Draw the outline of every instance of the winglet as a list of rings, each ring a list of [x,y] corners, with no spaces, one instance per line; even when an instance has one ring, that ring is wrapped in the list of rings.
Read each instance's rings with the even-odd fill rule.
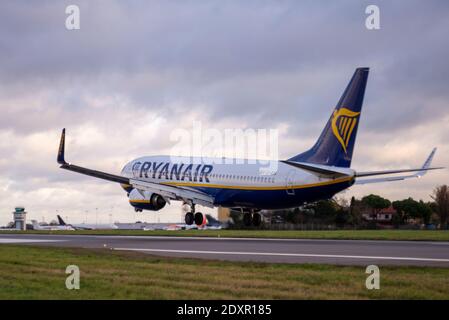
[[[62,165],[67,164],[64,158],[65,150],[65,127],[62,131],[59,148],[57,158],[57,162]]]
[[[428,157],[421,168],[425,170],[418,171],[415,175],[418,177],[424,176],[427,172],[429,170],[427,170],[430,166],[437,149],[435,146]]]

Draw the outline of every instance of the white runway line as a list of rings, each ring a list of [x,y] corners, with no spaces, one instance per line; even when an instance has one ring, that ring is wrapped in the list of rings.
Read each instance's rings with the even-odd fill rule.
[[[220,237],[198,236],[154,236],[150,235],[136,236],[114,236],[103,235],[99,236],[85,236],[87,237],[100,238],[123,239],[127,238],[130,239],[157,239],[164,240],[168,239],[173,240],[201,240],[205,241],[212,240],[225,241],[229,240],[234,241],[266,241],[270,242],[274,241],[285,242],[318,242],[316,243],[325,242],[348,243],[352,242],[357,243],[379,243],[384,244],[388,243],[397,244],[434,245],[432,244],[443,245],[449,245],[449,242],[445,241],[440,241],[436,242],[431,240],[375,240],[353,239],[321,239],[317,238],[313,239],[295,238],[273,238],[229,237]],[[64,236],[74,237],[77,235],[65,235]]]
[[[184,250],[158,249],[127,248],[114,248],[114,250],[123,251],[140,251],[145,252],[180,253],[203,254],[232,255],[242,255],[265,256],[277,256],[300,257],[332,258],[355,259],[367,259],[390,260],[416,261],[437,262],[449,262],[449,259],[426,258],[412,257],[399,257],[377,256],[369,256],[347,255],[313,254],[287,253],[280,253],[258,252],[238,252],[216,251],[206,251]]]
[[[65,240],[50,240],[32,239],[5,238],[0,238],[0,244],[27,243],[33,243],[52,242],[58,242],[67,241]]]

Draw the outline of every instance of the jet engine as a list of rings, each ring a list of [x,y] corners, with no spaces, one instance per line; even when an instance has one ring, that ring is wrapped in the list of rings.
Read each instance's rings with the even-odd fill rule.
[[[153,193],[146,191],[141,191],[133,188],[129,194],[129,201],[132,206],[135,207],[136,211],[148,210],[155,211],[162,209],[166,205],[166,201],[161,195]]]

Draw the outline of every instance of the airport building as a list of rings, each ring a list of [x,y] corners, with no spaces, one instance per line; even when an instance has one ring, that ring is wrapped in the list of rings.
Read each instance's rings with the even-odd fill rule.
[[[26,216],[27,212],[26,212],[24,207],[16,207],[14,212],[13,213],[14,225],[15,229],[20,230],[26,230]]]

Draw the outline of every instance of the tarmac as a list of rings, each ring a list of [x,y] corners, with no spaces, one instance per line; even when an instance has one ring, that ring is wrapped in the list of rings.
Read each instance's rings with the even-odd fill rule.
[[[342,240],[288,239],[234,238],[147,236],[117,236],[69,235],[13,234],[0,234],[0,244],[11,244],[45,246],[89,248],[101,248],[106,250],[127,251],[134,251],[152,255],[235,261],[247,261],[273,263],[292,263],[296,264],[313,263],[345,265],[399,265],[422,266],[449,267],[449,242],[411,241]]]

